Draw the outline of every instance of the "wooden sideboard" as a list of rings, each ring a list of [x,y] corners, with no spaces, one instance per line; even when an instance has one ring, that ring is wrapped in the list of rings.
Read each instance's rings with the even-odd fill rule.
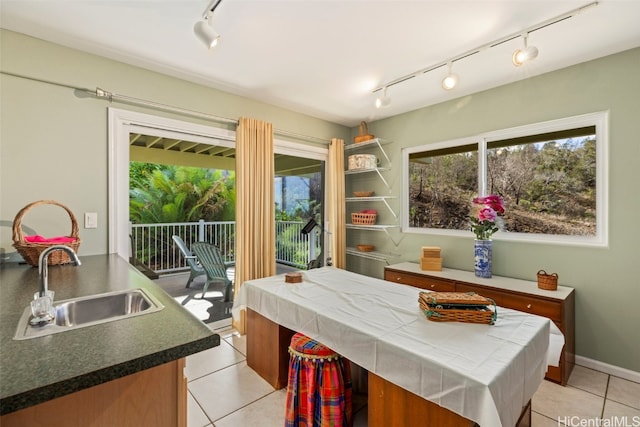
[[[565,343],[561,357],[559,367],[549,366],[545,378],[565,386],[575,363],[575,293],[573,288],[559,285],[557,291],[551,291],[539,289],[536,282],[497,276],[487,279],[479,278],[472,272],[445,268],[441,271],[422,271],[418,263],[404,262],[385,267],[385,280],[405,284],[433,291],[444,292],[473,292],[492,299],[500,306],[546,317],[552,320],[558,327],[564,335]]]

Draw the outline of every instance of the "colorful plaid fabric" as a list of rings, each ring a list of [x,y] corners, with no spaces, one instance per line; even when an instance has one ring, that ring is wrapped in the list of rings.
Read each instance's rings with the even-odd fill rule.
[[[350,368],[349,362],[330,349],[315,341],[299,333],[291,339],[288,384],[286,402],[286,412],[285,427],[349,427],[353,426],[352,413],[352,388]]]

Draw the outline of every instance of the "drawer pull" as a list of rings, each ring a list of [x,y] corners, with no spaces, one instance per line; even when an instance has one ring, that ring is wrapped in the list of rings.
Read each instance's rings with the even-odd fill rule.
[[[435,288],[435,284],[431,284],[431,288]]]
[[[532,307],[531,303],[530,305],[529,303],[527,306],[528,309],[531,309]]]

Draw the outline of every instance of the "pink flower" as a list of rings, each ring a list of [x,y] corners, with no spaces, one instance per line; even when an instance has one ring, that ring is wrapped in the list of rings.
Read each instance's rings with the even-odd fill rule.
[[[503,201],[501,197],[496,195],[492,195],[485,197],[485,204],[492,208],[495,211],[499,214],[503,214],[504,212],[504,205]]]
[[[492,208],[487,206],[481,209],[480,210],[478,214],[478,220],[483,221],[487,220],[492,222],[496,220],[497,215],[496,211]]]
[[[497,195],[490,195],[482,197],[475,197],[473,200],[473,205],[470,211],[470,224],[471,230],[475,233],[477,240],[483,240],[490,239],[492,234],[498,231],[502,228],[502,223],[498,224],[496,223],[502,219],[497,218],[505,213],[503,198]]]
[[[504,204],[503,200],[500,196],[496,195],[490,195],[485,197],[477,197],[473,199],[473,203],[477,205],[485,205],[491,208],[498,214],[504,214],[505,210],[504,209]]]

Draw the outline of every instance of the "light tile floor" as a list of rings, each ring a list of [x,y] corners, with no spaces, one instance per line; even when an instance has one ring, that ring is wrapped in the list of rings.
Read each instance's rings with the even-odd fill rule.
[[[188,427],[240,427],[244,426],[279,427],[284,426],[284,413],[286,390],[275,390],[246,365],[246,336],[241,336],[229,326],[230,322],[222,321],[207,325],[222,337],[220,346],[187,357],[186,373],[188,380]],[[532,427],[614,426],[625,427],[640,426],[640,384],[576,365],[566,388],[545,380],[532,399]],[[366,396],[354,396],[354,427],[367,427]],[[183,277],[160,279],[158,284],[169,291],[171,286],[184,290]]]
[[[284,416],[286,389],[275,390],[246,364],[246,336],[240,336],[234,329],[213,330],[222,336],[220,346],[187,357],[186,374],[188,381],[188,427],[239,427],[243,426],[280,427],[284,426]],[[354,396],[354,427],[366,427],[366,396]]]
[[[221,345],[188,357],[186,371],[188,382],[188,427],[236,427],[243,426],[282,427],[284,423],[284,413],[286,390],[275,390],[246,365],[246,336],[241,336],[232,328],[215,331],[221,335]],[[568,386],[564,387],[545,380],[532,399],[532,427],[585,426],[640,426],[640,384],[577,365],[570,378]],[[359,398],[354,409],[356,427],[367,427],[366,408],[363,404],[364,397]]]

